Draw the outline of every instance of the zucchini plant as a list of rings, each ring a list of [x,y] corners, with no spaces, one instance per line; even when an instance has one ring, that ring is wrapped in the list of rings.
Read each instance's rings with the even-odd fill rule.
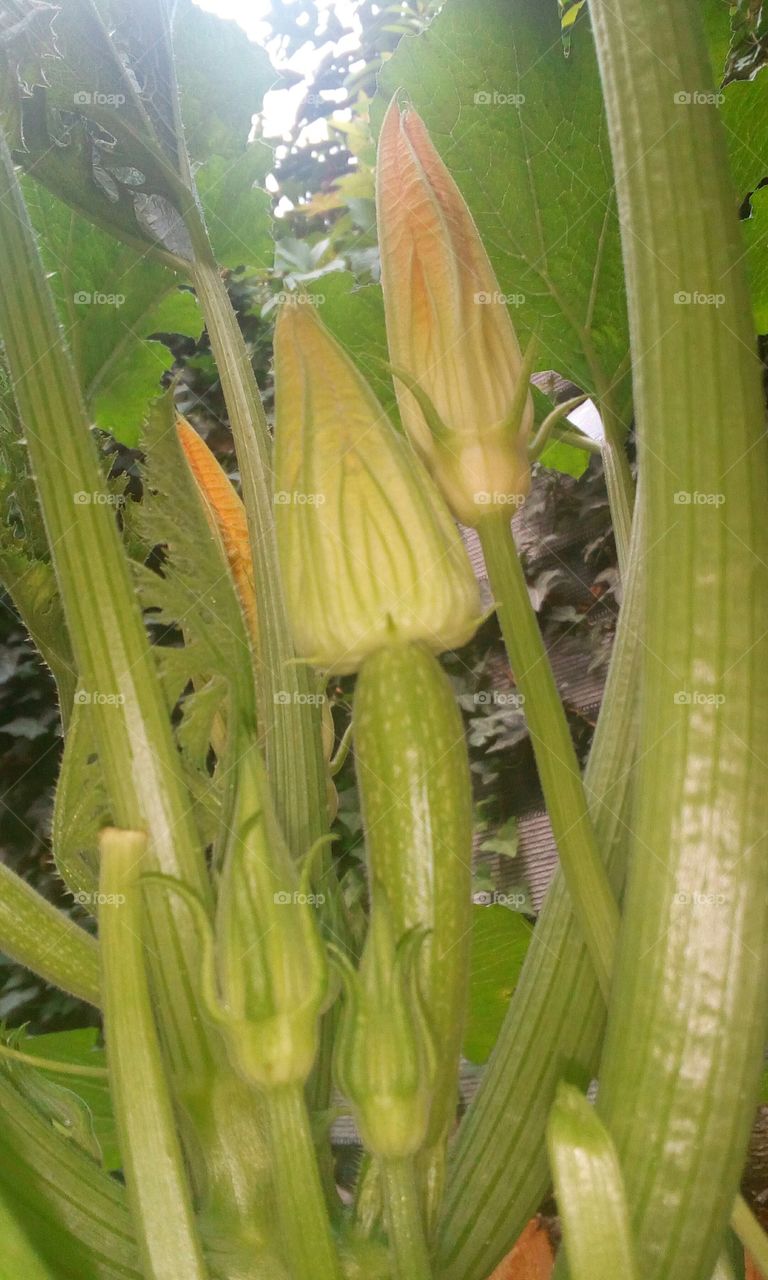
[[[50,836],[57,873],[88,916],[83,928],[0,862],[0,949],[93,1010],[73,1057],[70,1034],[0,1034],[1,1280],[488,1280],[553,1188],[563,1228],[556,1275],[702,1280],[743,1274],[744,1250],[768,1273],[768,1239],[738,1191],[760,1081],[768,1015],[765,829],[768,601],[764,405],[756,336],[765,312],[759,157],[768,137],[761,73],[720,90],[713,80],[741,37],[717,3],[591,4],[589,16],[537,0],[451,0],[382,67],[372,109],[380,287],[310,294],[323,269],[283,291],[274,315],[274,421],[268,418],[227,278],[245,266],[270,290],[267,150],[247,130],[274,75],[264,52],[187,0],[65,0],[57,7],[0,0],[0,440],[8,477],[0,562],[5,587],[56,683],[65,743]],[[476,987],[473,784],[462,715],[441,654],[461,655],[490,613],[496,614],[525,717],[560,863],[475,1097],[461,1098],[462,1055]],[[617,634],[589,761],[582,770],[512,531],[538,468],[581,471],[601,452],[623,586]],[[162,337],[206,330],[237,458],[237,488],[191,422]],[[363,833],[362,864],[336,848],[337,781],[351,742]],[[351,1183],[334,1161],[338,1114],[353,1122],[360,1157]],[[552,363],[582,391],[555,406],[530,383]],[[104,463],[107,436],[139,450],[129,488]],[[329,689],[352,688],[352,724],[337,747]],[[598,443],[565,419],[589,395],[601,413]],[[479,536],[492,597],[486,607],[467,552],[467,526]],[[627,442],[636,423],[637,485]]]

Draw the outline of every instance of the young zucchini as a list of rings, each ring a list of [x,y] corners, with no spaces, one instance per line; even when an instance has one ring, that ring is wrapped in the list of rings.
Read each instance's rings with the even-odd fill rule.
[[[427,1144],[441,1144],[452,1126],[456,1113],[458,1065],[466,1009],[471,921],[471,848],[472,826],[470,775],[461,717],[449,682],[435,657],[421,644],[398,644],[383,648],[365,660],[357,680],[353,714],[355,758],[366,836],[366,847],[374,913],[379,893],[385,895],[393,913],[396,936],[414,927],[429,930],[420,957],[421,984],[436,1044],[438,1065]]]

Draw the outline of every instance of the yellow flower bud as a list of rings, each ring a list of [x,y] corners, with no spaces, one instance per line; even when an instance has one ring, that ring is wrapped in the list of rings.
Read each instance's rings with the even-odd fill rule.
[[[403,424],[457,517],[470,526],[494,509],[512,512],[530,491],[530,470],[527,447],[533,420],[533,405],[528,389],[530,370],[521,352],[506,304],[476,226],[460,192],[433,145],[419,115],[410,107],[403,111],[394,99],[388,110],[380,135],[377,169],[377,213],[388,343]]]
[[[477,584],[457,530],[444,503],[407,441],[397,433],[364,379],[309,305],[298,300],[281,309],[275,335],[276,406],[276,529],[288,611],[298,654],[338,674],[357,671],[366,655],[391,642],[419,640],[436,652],[465,644],[479,623],[480,605]]]

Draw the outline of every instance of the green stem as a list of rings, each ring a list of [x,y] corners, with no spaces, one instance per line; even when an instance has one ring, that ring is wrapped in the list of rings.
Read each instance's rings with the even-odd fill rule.
[[[380,1161],[385,1200],[385,1212],[393,1280],[431,1280],[432,1275],[413,1159],[407,1157],[400,1159],[384,1159]]]
[[[592,439],[576,430],[554,427],[553,434],[556,439],[592,454],[601,455],[603,451],[602,447],[598,441]]]
[[[102,1067],[89,1066],[67,1061],[55,1060],[23,1052],[4,1044],[0,1044],[0,1057],[32,1067],[36,1069],[61,1075],[69,1075],[89,1079],[105,1079],[109,1076],[107,1069]]]
[[[525,700],[525,712],[533,744],[538,771],[562,867],[578,923],[588,947],[601,988],[606,995],[610,986],[611,963],[618,929],[618,911],[598,847],[589,813],[580,768],[527,587],[508,520],[506,516],[493,514],[480,522],[478,529],[505,642],[516,682]]]
[[[540,914],[523,968],[484,1078],[462,1122],[454,1146],[439,1229],[441,1280],[484,1280],[515,1241],[548,1192],[550,1178],[544,1143],[546,1123],[565,1062],[585,1083],[595,1076],[606,1011],[590,958],[578,928],[562,873],[558,871]],[[585,785],[598,839],[614,891],[620,892],[625,868],[631,810],[631,769],[636,749],[635,716],[640,650],[637,636],[642,610],[641,559],[633,555],[601,711],[585,774]],[[633,531],[633,545],[640,545],[643,511],[639,507]]]
[[[754,1261],[758,1269],[764,1276],[768,1276],[768,1236],[742,1196],[738,1195],[730,1219],[732,1229]]]
[[[626,428],[619,420],[611,397],[606,391],[599,399],[604,436],[602,451],[603,465],[621,576],[625,578],[628,571],[628,561],[635,496],[635,488],[630,469],[626,448]]]
[[[5,266],[0,276],[0,327],[62,597],[76,665],[84,688],[111,695],[96,707],[94,716],[99,756],[115,822],[128,829],[147,827],[152,833],[152,858],[163,872],[184,879],[208,902],[211,890],[164,699],[111,506],[96,500],[105,490],[73,365],[61,334],[48,285],[7,146],[0,139],[0,255]],[[207,1032],[200,1020],[193,977],[196,967],[196,938],[184,908],[176,916],[161,906],[153,921],[158,988],[169,1028],[168,1047],[179,1074],[200,1074],[209,1058]]]
[[[670,0],[650,7],[645,0],[593,0],[591,11],[612,145],[630,313],[640,465],[647,522],[643,548],[648,598],[641,631],[644,653],[630,866],[600,1080],[598,1107],[611,1132],[622,1164],[641,1271],[647,1279],[708,1280],[714,1267],[741,1174],[762,1062],[767,1010],[768,968],[765,887],[768,702],[768,536],[764,513],[768,488],[761,375],[744,272],[743,251],[723,132],[718,117],[701,9],[696,0]],[[680,305],[680,292],[692,294],[690,305]],[[700,105],[680,105],[695,92]]]
[[[331,1232],[322,1186],[320,1180],[303,1089],[300,1085],[289,1085],[268,1092],[265,1096],[271,1143],[272,1163],[278,1218],[286,1255],[290,1261],[292,1280],[341,1280],[341,1272]]]
[[[194,1221],[189,1187],[155,1025],[144,963],[142,936],[143,911],[138,881],[147,842],[144,833],[107,828],[101,833],[100,923],[103,970],[105,1029],[111,1088],[129,1200],[147,1280],[207,1280],[208,1275]]]
[[[24,966],[59,988],[97,1007],[100,1003],[100,967],[98,943],[72,920],[54,907],[9,868],[0,861],[0,949],[17,963]]]

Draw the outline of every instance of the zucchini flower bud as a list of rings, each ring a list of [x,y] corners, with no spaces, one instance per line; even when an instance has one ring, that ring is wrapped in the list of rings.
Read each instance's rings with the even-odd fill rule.
[[[162,882],[183,896],[196,918],[202,938],[201,991],[207,1015],[220,1026],[231,1063],[244,1079],[265,1089],[306,1082],[317,1051],[319,1017],[328,999],[328,965],[315,917],[316,896],[310,891],[311,851],[299,877],[275,816],[257,745],[249,742],[240,759],[235,821],[222,872],[214,928],[200,900],[184,884],[164,876],[148,876],[146,880]]]
[[[383,896],[377,900],[358,973],[345,958],[336,953],[347,993],[336,1042],[335,1069],[339,1089],[351,1102],[359,1130],[367,1149],[379,1157],[397,1159],[415,1154],[425,1142],[436,1067],[434,1044],[418,985],[417,971],[418,951],[425,937],[424,931],[410,930],[396,945],[390,909]]]
[[[278,318],[275,339],[276,403],[276,529],[288,611],[298,654],[335,673],[356,672],[367,654],[393,642],[419,640],[436,652],[461,645],[471,637],[481,618],[478,588],[458,532],[443,501],[407,441],[397,433],[361,374],[307,303],[284,304]]]
[[[389,352],[403,424],[457,518],[472,526],[492,510],[510,511],[523,502],[531,486],[527,445],[534,418],[529,386],[533,347],[522,355],[507,306],[475,224],[457,186],[434,147],[419,115],[410,106],[402,111],[394,98],[385,117],[379,142],[377,166],[377,218]]]

